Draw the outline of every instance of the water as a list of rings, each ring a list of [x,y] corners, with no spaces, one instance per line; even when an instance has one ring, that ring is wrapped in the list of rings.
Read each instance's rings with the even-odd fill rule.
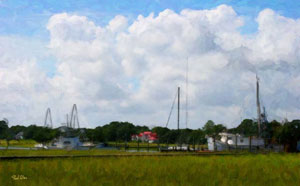
[[[130,150],[126,150],[126,152],[160,152],[157,150],[149,150],[149,151],[146,149],[139,149],[141,150],[133,149],[128,149]]]

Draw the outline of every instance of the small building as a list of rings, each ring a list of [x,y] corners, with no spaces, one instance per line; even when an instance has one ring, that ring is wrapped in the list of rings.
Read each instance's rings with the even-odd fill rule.
[[[21,140],[24,139],[23,135],[24,137],[24,132],[22,131],[20,132],[15,135],[15,139],[17,140]]]
[[[144,131],[146,132],[142,132],[139,134],[135,134],[131,136],[131,140],[133,141],[137,141],[139,140],[143,142],[147,142],[152,143],[158,140],[157,134],[155,133],[150,132],[152,131]]]
[[[207,137],[208,145],[208,150],[213,151],[218,150],[216,151],[220,151],[230,149],[234,149],[236,148],[241,149],[245,149],[249,148],[250,144],[250,138],[251,140],[251,146],[254,147],[263,148],[265,143],[264,144],[264,140],[262,138],[252,137],[246,137],[242,135],[238,134],[225,133],[221,133],[219,134],[221,138],[220,140],[215,140],[215,143],[212,137]]]

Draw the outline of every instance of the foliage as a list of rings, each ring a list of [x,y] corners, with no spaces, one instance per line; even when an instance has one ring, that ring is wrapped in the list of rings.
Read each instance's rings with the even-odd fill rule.
[[[241,123],[236,129],[236,133],[242,134],[246,136],[256,136],[258,133],[258,128],[257,123],[250,119],[244,119]]]
[[[190,135],[190,138],[189,143],[192,144],[196,143],[197,144],[206,144],[207,142],[206,138],[205,137],[205,132],[203,130],[199,129],[195,130],[193,130]]]
[[[12,126],[10,127],[11,131],[13,134],[14,135],[16,135],[20,132],[22,132],[26,130],[26,127],[25,126],[15,125],[17,126]]]
[[[152,132],[157,133],[158,138],[159,136],[159,141],[162,142],[167,142],[168,140],[168,138],[167,133],[170,132],[170,129],[169,129],[165,127],[154,127],[152,130]]]
[[[274,120],[271,122],[263,123],[263,125],[262,136],[266,139],[267,139],[268,144],[279,144],[280,142],[280,136],[282,131],[282,127],[283,127],[281,123],[280,123],[275,120]]]
[[[111,123],[102,127],[105,141],[120,141],[118,140],[126,141],[130,141],[131,137],[131,135],[136,134],[136,132],[135,128],[133,124],[128,122],[118,122],[114,121],[116,122],[111,122]]]
[[[297,143],[300,139],[300,120],[293,120],[292,122],[288,122],[284,123],[284,124],[279,135],[279,137],[282,143],[286,146],[286,150],[291,152],[295,152],[296,151]]]
[[[8,131],[8,126],[6,122],[2,120],[1,122],[0,120],[0,139],[6,139],[7,129]]]
[[[210,120],[204,125],[203,130],[204,131],[206,135],[211,136],[214,140],[219,137],[219,133],[223,132],[227,129],[226,128],[225,126],[221,124],[217,124],[217,125],[211,120]]]
[[[24,134],[24,138],[27,139],[32,139],[38,142],[42,143],[49,142],[54,139],[54,138],[59,136],[59,131],[56,129],[51,129],[46,127],[42,127],[34,125],[31,125],[25,129]]]

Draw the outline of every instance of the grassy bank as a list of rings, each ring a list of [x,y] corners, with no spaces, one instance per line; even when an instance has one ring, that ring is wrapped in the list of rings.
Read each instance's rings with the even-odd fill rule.
[[[300,181],[300,155],[296,154],[271,154],[267,155],[224,156],[196,157],[187,156],[185,157],[138,157],[116,158],[84,158],[72,159],[32,160],[0,161],[0,182],[4,185],[10,185],[14,184],[21,185],[115,185],[298,185]],[[16,180],[12,179],[13,175],[26,177],[28,179]]]
[[[126,153],[125,151],[113,150],[96,150],[98,149],[92,150],[47,150],[42,149],[38,150],[0,150],[0,157],[3,156],[38,156],[57,155],[92,155],[111,154],[121,154]]]
[[[157,143],[150,143],[148,144],[147,142],[141,142],[139,143],[135,141],[131,141],[126,143],[124,142],[108,142],[108,145],[111,146],[123,146],[127,145],[129,147],[135,147],[139,146],[141,148],[147,148],[149,144],[149,146],[150,148],[153,147],[159,147],[157,146],[163,147],[167,147],[165,146],[172,147],[177,146],[177,144],[173,144]],[[200,144],[195,144],[195,149],[196,148],[207,149],[207,144],[203,144],[199,145]],[[194,147],[191,143],[189,146],[191,148],[193,148]]]
[[[123,150],[102,150],[98,149],[84,150],[65,150],[61,149],[53,150],[55,149],[49,150],[44,149],[34,150],[13,150],[9,149],[7,150],[0,150],[0,157],[15,156],[50,156],[71,155],[75,155],[73,156],[80,155],[88,155],[86,156],[92,155],[113,154],[162,154],[167,153],[165,154],[176,153],[182,153],[186,154],[195,153],[193,152],[176,151],[170,152],[149,152],[145,151],[137,152],[131,152]],[[234,153],[234,154],[237,152],[232,152],[225,151],[221,152],[199,152],[198,154],[223,154]],[[241,151],[236,153],[240,154],[246,154],[249,152],[245,151]]]
[[[9,142],[9,146],[18,147],[34,147],[35,144],[37,144],[37,142],[33,140],[10,140]],[[7,144],[6,140],[0,140],[0,146],[5,147],[7,146]]]

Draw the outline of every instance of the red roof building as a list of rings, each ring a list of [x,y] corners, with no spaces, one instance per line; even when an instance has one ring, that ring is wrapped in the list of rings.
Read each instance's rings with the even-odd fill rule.
[[[132,141],[136,141],[139,140],[143,142],[149,142],[151,143],[156,141],[157,140],[158,140],[157,134],[155,133],[150,132],[152,131],[147,131],[143,132],[139,133],[141,134],[136,134],[131,136]]]

